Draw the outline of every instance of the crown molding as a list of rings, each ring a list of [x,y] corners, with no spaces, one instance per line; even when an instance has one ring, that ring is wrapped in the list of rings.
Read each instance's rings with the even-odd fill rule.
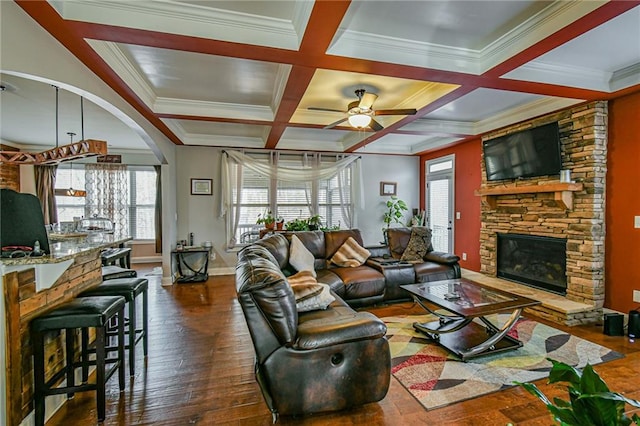
[[[411,40],[356,31],[342,30],[336,40],[329,49],[327,53],[334,55],[351,57],[423,67],[476,74],[480,74],[480,58],[478,52],[474,50]]]
[[[497,129],[503,127],[549,113],[567,108],[576,104],[585,101],[576,99],[562,98],[542,98],[511,108],[504,113],[495,115],[487,119],[476,122],[474,126],[475,129],[473,134],[483,134]]]
[[[278,108],[285,91],[288,80],[292,67],[291,65],[279,64],[277,68],[275,79],[272,103],[271,102],[271,107],[273,111],[277,111]]]
[[[617,91],[632,86],[640,84],[640,62],[616,71],[612,75],[609,86],[611,91]]]
[[[424,118],[419,118],[399,129],[400,132],[408,131],[411,132],[449,133],[456,134],[472,135],[476,134],[476,124],[472,122],[468,122],[448,120],[444,120]]]
[[[230,136],[222,135],[186,134],[182,140],[184,145],[191,146],[225,147],[242,148],[264,148],[265,142],[261,138],[253,137]]]
[[[160,114],[170,114],[239,119],[257,120],[270,121],[274,121],[274,111],[268,106],[260,106],[241,104],[194,100],[158,97],[153,106],[153,112]]]
[[[532,81],[581,88],[606,92],[610,92],[611,88],[610,83],[613,73],[604,71],[574,66],[567,64],[554,64],[536,60],[520,67],[504,75],[504,77],[509,78],[527,81]]]
[[[153,89],[145,78],[134,64],[127,57],[117,43],[94,40],[87,39],[86,41],[91,47],[135,93],[150,110],[156,102],[157,97]]]

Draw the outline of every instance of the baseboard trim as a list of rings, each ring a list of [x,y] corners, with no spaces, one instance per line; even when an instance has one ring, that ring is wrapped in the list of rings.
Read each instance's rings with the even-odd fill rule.
[[[133,264],[144,263],[162,263],[162,257],[160,256],[147,256],[145,257],[136,257],[131,259],[131,263]]]

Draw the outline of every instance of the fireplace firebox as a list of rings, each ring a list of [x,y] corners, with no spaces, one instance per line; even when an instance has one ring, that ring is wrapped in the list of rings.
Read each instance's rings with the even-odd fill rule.
[[[497,276],[527,285],[560,294],[565,295],[567,287],[566,266],[566,239],[517,234],[497,233]]]

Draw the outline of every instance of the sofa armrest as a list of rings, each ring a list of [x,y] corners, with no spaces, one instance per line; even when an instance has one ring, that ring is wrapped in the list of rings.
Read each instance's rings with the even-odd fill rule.
[[[309,350],[356,341],[377,339],[383,337],[386,333],[386,325],[373,314],[366,312],[354,312],[353,315],[338,316],[330,318],[320,318],[304,322],[298,326],[297,337],[292,346],[293,349],[302,350]]]
[[[386,245],[377,245],[373,246],[369,246],[365,247],[371,254],[371,257],[379,257],[390,256],[390,251],[388,246]]]
[[[454,254],[436,251],[432,251],[428,253],[422,258],[426,261],[430,261],[441,264],[452,265],[458,263],[460,257]]]

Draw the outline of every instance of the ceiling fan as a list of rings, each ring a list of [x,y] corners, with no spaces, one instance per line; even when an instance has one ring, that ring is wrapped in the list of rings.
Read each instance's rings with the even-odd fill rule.
[[[368,127],[375,131],[382,130],[384,127],[372,117],[374,116],[391,115],[416,115],[417,109],[399,109],[373,110],[372,106],[378,96],[373,93],[368,93],[363,89],[358,89],[354,92],[359,99],[348,104],[346,112],[347,116],[324,127],[324,129],[330,129],[346,121],[353,127],[360,129]],[[308,107],[309,110],[327,111],[344,113],[346,111],[325,108],[313,107]]]

